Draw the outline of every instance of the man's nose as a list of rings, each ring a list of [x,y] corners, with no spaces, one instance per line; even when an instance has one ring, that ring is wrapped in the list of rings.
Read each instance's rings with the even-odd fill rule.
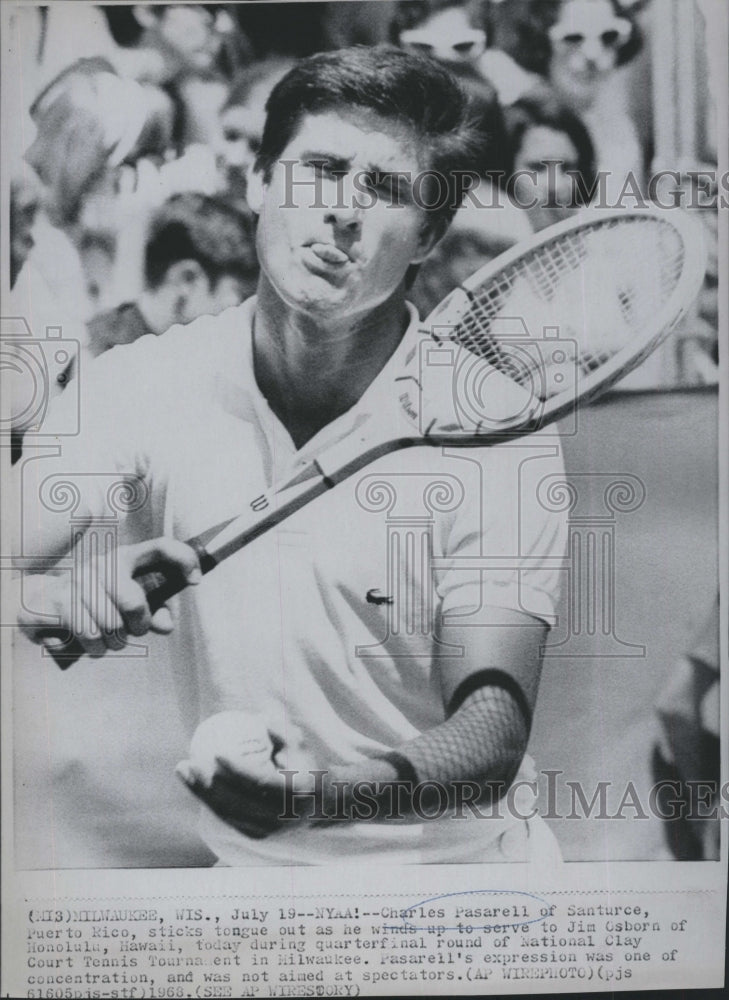
[[[359,229],[361,225],[363,207],[358,200],[357,193],[352,174],[338,175],[329,186],[324,196],[325,212],[325,221],[347,231],[352,232]]]
[[[598,63],[602,55],[602,41],[598,38],[586,38],[582,47],[583,58],[592,65]]]

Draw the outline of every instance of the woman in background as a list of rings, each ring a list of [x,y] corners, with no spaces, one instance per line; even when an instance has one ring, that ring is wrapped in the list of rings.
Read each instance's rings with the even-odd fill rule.
[[[595,182],[595,156],[589,133],[579,118],[552,95],[543,92],[523,98],[505,110],[505,118],[512,165],[512,177],[507,189],[514,202],[526,212],[531,228],[535,232],[566,218],[587,203]]]
[[[458,212],[453,226],[442,242],[422,266],[413,290],[413,299],[424,317],[447,294],[478,268],[494,258],[509,245],[499,245],[492,235],[497,230],[491,221],[506,214],[517,217],[519,224],[513,226],[511,244],[567,217],[586,204],[595,179],[594,153],[588,132],[577,116],[558,102],[554,96],[544,91],[517,102],[505,111],[506,146],[509,168],[493,207],[469,202]]]

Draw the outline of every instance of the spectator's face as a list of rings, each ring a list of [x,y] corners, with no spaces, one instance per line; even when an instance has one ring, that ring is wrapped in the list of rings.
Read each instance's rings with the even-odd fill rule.
[[[615,67],[618,48],[625,42],[630,34],[630,25],[628,21],[615,15],[610,0],[569,0],[563,6],[558,21],[549,32],[552,51],[550,66],[550,79],[554,87],[567,102],[588,103],[594,99],[596,87]]]
[[[252,166],[259,148],[265,120],[264,106],[257,107],[246,104],[233,106],[225,109],[221,114],[221,136],[218,154],[219,163],[227,186],[231,194],[236,197],[245,197],[247,172]]]
[[[465,9],[458,7],[450,7],[436,13],[417,28],[402,30],[399,40],[401,47],[416,54],[427,55],[446,63],[470,63],[484,53],[486,38],[485,31],[472,27]]]
[[[423,166],[419,161],[415,137],[393,122],[362,110],[308,114],[274,166],[268,182],[258,173],[251,174],[248,203],[259,216],[256,245],[263,274],[280,298],[296,311],[332,322],[364,315],[391,296],[402,283],[409,265],[423,259],[436,240],[425,210],[414,201],[411,184]],[[406,172],[408,179],[393,180],[393,171]]]
[[[216,150],[218,162],[228,191],[235,198],[245,199],[248,171],[253,165],[260,146],[266,117],[265,106],[272,89],[292,64],[287,61],[275,64],[266,75],[251,86],[243,103],[228,106],[220,114],[220,137]]]
[[[171,5],[162,11],[152,32],[152,36],[163,51],[182,68],[204,71],[211,67],[219,53],[224,36],[234,29],[229,15],[224,12],[208,9],[203,5],[192,4],[190,5]]]
[[[538,231],[565,218],[575,210],[572,202],[573,182],[568,172],[579,170],[579,155],[568,134],[540,125],[531,127],[525,132],[514,163],[515,172],[530,172],[516,176],[514,187],[517,202],[523,207],[527,206],[533,228]]]

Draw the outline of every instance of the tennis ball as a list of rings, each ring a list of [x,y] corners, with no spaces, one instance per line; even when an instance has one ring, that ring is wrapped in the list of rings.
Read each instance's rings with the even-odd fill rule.
[[[209,787],[215,775],[220,769],[219,761],[231,769],[251,778],[271,778],[273,745],[264,721],[260,716],[254,713],[239,711],[225,711],[209,717],[198,726],[191,741],[188,764],[199,780]]]

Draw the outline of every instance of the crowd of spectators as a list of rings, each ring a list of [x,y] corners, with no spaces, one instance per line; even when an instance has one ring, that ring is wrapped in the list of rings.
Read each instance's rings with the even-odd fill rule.
[[[644,189],[651,156],[650,108],[645,99],[647,0],[514,0],[367,2],[346,3],[111,5],[64,5],[16,8],[9,41],[22,65],[27,114],[11,172],[10,285],[16,313],[76,331],[90,357],[117,344],[236,304],[255,290],[255,222],[246,205],[246,173],[257,154],[269,91],[299,56],[344,45],[391,43],[446,62],[466,87],[491,139],[476,167],[478,183],[445,240],[419,273],[411,295],[424,314],[467,274],[515,242],[580,209],[595,192],[598,171],[606,172],[608,197],[623,190],[628,173]],[[681,377],[690,382],[715,380],[716,275],[701,299],[699,360]],[[74,372],[52,372],[62,386]]]

